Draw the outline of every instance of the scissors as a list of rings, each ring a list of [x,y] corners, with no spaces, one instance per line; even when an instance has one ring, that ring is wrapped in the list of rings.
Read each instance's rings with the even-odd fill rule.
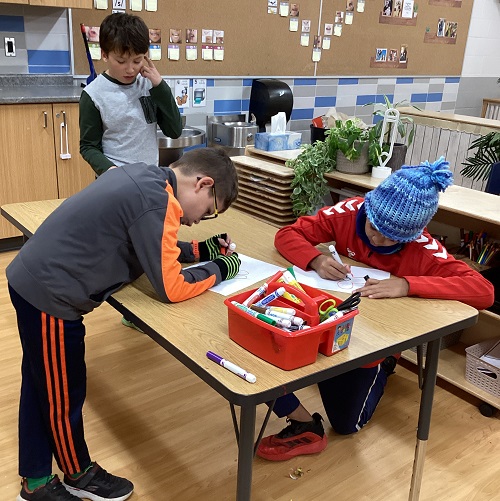
[[[337,303],[336,302],[333,298],[330,298],[321,303],[319,309],[320,321],[323,321],[338,311],[336,307]]]
[[[352,294],[347,298],[335,308],[339,311],[344,310],[349,310],[358,306],[361,300],[361,294],[360,292],[356,292]]]

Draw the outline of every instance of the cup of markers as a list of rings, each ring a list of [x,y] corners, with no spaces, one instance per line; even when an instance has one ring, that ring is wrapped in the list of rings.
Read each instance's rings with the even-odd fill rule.
[[[350,341],[354,319],[358,312],[359,298],[349,298],[349,303],[320,290],[298,283],[290,270],[283,270],[272,277],[257,289],[226,298],[224,302],[228,309],[228,323],[229,337],[247,350],[274,365],[286,370],[291,370],[315,362],[319,353],[328,356],[348,347]],[[326,302],[328,306],[327,314],[320,309]]]

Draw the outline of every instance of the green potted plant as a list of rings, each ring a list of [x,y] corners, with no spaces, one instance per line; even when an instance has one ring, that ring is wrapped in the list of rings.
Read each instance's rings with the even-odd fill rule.
[[[395,143],[393,147],[393,152],[391,158],[387,164],[393,171],[399,169],[405,162],[407,149],[413,142],[415,131],[415,125],[412,117],[406,116],[400,114],[398,124],[389,123],[384,135],[381,151],[389,152],[390,146],[390,141],[393,127],[396,126],[399,134],[404,143]],[[404,106],[410,106],[421,112],[421,109],[405,100],[395,103],[391,102],[388,97],[384,94],[384,103],[368,103],[364,106],[376,106],[373,115],[383,118],[374,125],[374,132],[379,139],[382,132],[384,114],[389,108],[397,109]]]
[[[460,172],[465,177],[471,178],[474,180],[488,180],[493,164],[500,162],[500,132],[493,131],[478,138],[472,142],[467,151],[476,150],[473,156],[467,158],[462,164],[464,166]]]
[[[293,209],[294,214],[298,217],[302,215],[312,214],[323,205],[324,198],[329,192],[327,183],[324,177],[324,174],[333,170],[335,166],[335,161],[329,156],[328,147],[326,141],[317,141],[313,144],[307,144],[302,146],[303,151],[299,154],[297,158],[286,162],[286,166],[293,168],[295,175],[291,185],[293,191],[291,196]]]
[[[355,119],[335,120],[335,126],[325,131],[325,141],[317,141],[310,145],[304,145],[303,150],[296,159],[286,161],[286,165],[294,170],[295,176],[291,184],[293,190],[291,197],[294,214],[298,216],[315,213],[324,203],[324,198],[329,192],[328,185],[323,175],[335,169],[349,173],[363,173],[369,171],[369,164],[373,161],[377,162],[378,144],[378,135],[362,121]]]

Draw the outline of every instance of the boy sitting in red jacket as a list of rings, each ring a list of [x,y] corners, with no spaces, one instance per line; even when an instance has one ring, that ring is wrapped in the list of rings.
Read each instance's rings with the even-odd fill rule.
[[[442,157],[432,165],[426,162],[417,167],[406,166],[394,173],[363,198],[359,197],[343,200],[334,206],[321,209],[317,215],[301,217],[294,224],[279,230],[275,238],[275,246],[284,257],[304,270],[315,269],[321,278],[336,280],[344,279],[350,271],[349,266],[342,266],[329,255],[322,254],[315,246],[321,243],[335,241],[338,252],[368,266],[390,272],[393,276],[386,280],[368,279],[364,286],[358,289],[362,296],[370,299],[402,297],[406,296],[458,300],[479,309],[487,308],[494,303],[494,290],[492,284],[464,263],[453,258],[440,243],[431,236],[425,228],[437,210],[439,192],[445,190],[453,182],[449,164]],[[318,383],[323,404],[330,423],[337,433],[348,434],[359,431],[371,418],[382,395],[389,375],[393,373],[399,354]],[[279,433],[262,439],[257,451],[259,456],[269,460],[286,460],[299,455],[321,452],[328,445],[319,413],[310,414],[293,393],[278,399],[273,410],[280,417],[287,417],[290,424]]]

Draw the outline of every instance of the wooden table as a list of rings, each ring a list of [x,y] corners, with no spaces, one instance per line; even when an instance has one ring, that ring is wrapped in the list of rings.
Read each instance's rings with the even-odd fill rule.
[[[227,329],[227,313],[222,296],[210,291],[188,301],[175,304],[164,304],[158,301],[149,281],[143,276],[114,294],[109,300],[110,304],[141,328],[153,339],[230,402],[238,443],[237,501],[248,501],[251,497],[252,467],[257,405],[356,368],[362,365],[425,342],[428,342],[425,381],[423,387],[418,421],[417,442],[409,498],[416,501],[419,496],[426,447],[429,431],[440,341],[443,336],[472,325],[477,321],[477,309],[455,301],[406,298],[379,300],[362,300],[353,328],[352,339],[348,348],[330,357],[319,355],[316,363],[291,371],[283,371],[254,356],[229,339]],[[229,232],[243,254],[282,266],[288,264],[273,247],[274,228],[231,208],[222,218],[181,230],[180,238],[188,240],[196,236],[200,239],[207,238],[222,230]],[[29,238],[45,218],[60,204],[61,200],[3,205],[0,212]],[[255,374],[258,378],[256,384],[250,384],[205,358],[209,349]],[[233,405],[241,406],[239,431]]]

